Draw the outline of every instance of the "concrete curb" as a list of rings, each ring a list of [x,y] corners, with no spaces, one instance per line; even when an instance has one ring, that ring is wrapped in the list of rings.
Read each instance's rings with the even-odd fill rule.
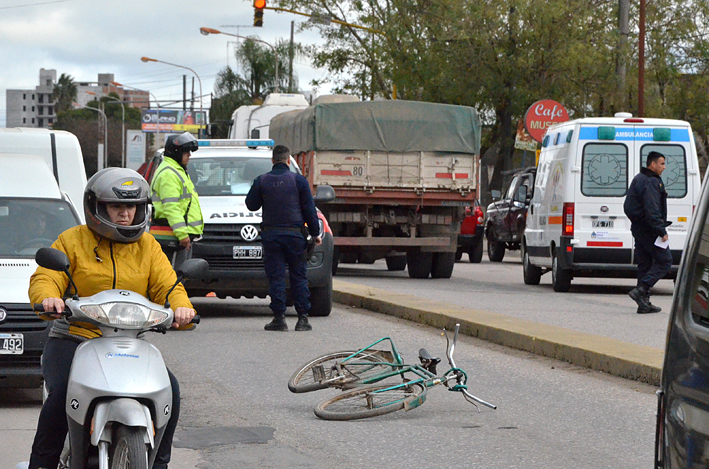
[[[624,378],[659,386],[664,353],[662,349],[628,343],[617,340],[494,313],[459,307],[446,303],[427,300],[407,295],[389,292],[382,289],[354,284],[334,279],[333,301],[441,328],[451,329],[459,322],[461,333],[494,343],[552,358]]]

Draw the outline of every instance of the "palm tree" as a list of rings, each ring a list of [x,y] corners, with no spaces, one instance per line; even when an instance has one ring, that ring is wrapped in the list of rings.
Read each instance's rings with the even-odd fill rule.
[[[77,86],[72,77],[69,75],[62,73],[54,87],[51,97],[52,100],[55,104],[56,113],[71,109],[72,103],[76,100],[77,94]]]

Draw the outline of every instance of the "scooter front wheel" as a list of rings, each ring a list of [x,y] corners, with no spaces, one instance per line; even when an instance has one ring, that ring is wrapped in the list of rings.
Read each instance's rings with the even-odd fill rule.
[[[111,469],[148,469],[148,456],[147,447],[144,441],[141,428],[137,427],[128,427],[118,423],[111,447],[110,452]]]

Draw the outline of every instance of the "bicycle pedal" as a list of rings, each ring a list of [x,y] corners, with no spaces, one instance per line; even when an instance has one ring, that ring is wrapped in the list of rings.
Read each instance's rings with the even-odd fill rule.
[[[325,378],[325,374],[324,367],[321,365],[317,365],[312,367],[313,379],[317,382],[323,381]]]

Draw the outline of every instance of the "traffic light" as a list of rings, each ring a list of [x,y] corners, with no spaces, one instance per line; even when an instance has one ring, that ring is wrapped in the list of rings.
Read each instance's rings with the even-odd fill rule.
[[[254,5],[254,21],[253,25],[256,27],[262,27],[263,23],[263,14],[264,14],[263,10],[266,6],[266,0],[254,0],[253,7]]]

